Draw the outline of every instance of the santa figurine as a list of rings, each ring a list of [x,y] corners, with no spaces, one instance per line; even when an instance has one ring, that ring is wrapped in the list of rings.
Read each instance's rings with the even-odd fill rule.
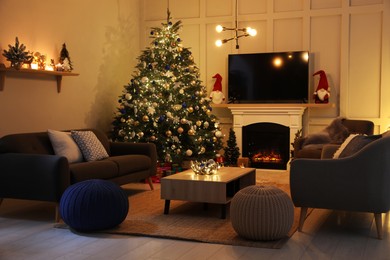
[[[225,101],[225,97],[223,93],[222,92],[222,79],[221,75],[217,73],[211,78],[215,78],[216,80],[212,91],[210,94],[210,98],[214,104],[220,104],[224,102]]]
[[[330,88],[328,84],[327,77],[324,71],[322,70],[320,70],[313,74],[313,76],[320,75],[320,77],[318,85],[316,90],[314,93],[314,97],[315,103],[327,103],[329,102],[330,92]]]

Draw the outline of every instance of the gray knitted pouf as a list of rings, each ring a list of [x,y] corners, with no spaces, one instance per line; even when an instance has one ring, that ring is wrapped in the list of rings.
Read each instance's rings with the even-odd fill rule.
[[[252,240],[276,240],[285,237],[288,233],[292,226],[294,218],[294,207],[291,199],[284,191],[272,186],[259,186],[253,185],[245,188],[236,193],[231,201],[230,212],[230,216],[233,228],[238,234],[244,238]]]

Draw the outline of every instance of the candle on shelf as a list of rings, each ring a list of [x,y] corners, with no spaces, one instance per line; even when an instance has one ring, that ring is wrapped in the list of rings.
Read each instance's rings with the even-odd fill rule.
[[[31,69],[37,70],[38,68],[38,64],[36,63],[31,63]]]
[[[54,71],[54,68],[52,66],[46,65],[45,68],[46,71]]]

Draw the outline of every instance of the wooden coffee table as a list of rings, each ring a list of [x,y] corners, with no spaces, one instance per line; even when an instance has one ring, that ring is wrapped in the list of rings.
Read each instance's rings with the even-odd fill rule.
[[[162,178],[161,181],[161,199],[165,200],[164,214],[169,214],[170,200],[178,200],[207,203],[221,204],[222,208],[221,213],[221,218],[226,218],[226,205],[230,202],[233,197],[239,190],[251,185],[255,185],[256,179],[256,169],[252,168],[226,167],[222,167],[217,174],[211,175],[197,175],[192,170],[188,170]]]

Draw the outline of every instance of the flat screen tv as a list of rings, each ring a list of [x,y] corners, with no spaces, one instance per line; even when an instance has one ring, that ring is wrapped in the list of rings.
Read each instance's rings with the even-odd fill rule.
[[[309,53],[306,51],[297,51],[295,52],[262,53],[242,54],[231,54],[228,58],[228,103],[308,103],[309,87]]]

